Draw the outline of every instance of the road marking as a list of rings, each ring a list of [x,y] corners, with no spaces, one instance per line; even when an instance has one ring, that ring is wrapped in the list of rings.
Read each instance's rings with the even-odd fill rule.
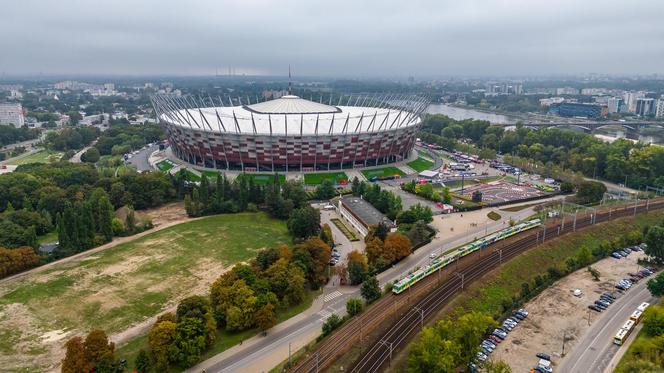
[[[320,319],[320,320],[324,322],[325,321],[332,315],[332,313],[324,309],[320,311],[317,314],[321,316]]]
[[[324,301],[326,303],[342,295],[342,293],[338,291],[335,291],[331,293],[326,295],[325,294]]]

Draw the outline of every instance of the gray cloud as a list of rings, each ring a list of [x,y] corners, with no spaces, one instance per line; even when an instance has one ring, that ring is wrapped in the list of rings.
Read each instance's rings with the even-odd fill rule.
[[[662,73],[664,26],[661,17],[664,12],[664,1],[569,0],[363,1],[277,1],[255,0],[236,1],[90,0],[22,0],[2,2],[3,20],[0,24],[0,70],[8,74],[198,74],[213,74],[217,66],[223,74],[230,65],[239,73],[260,74],[282,74],[290,62],[298,75],[375,76],[518,75],[597,72],[604,73]]]

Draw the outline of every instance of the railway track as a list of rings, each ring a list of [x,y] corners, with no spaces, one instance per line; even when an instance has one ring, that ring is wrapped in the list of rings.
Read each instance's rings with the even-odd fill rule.
[[[459,291],[467,284],[494,268],[502,262],[540,243],[584,227],[600,222],[653,210],[664,208],[664,198],[635,205],[598,211],[596,217],[589,213],[578,214],[574,222],[562,220],[542,225],[539,229],[527,231],[512,237],[508,241],[495,243],[469,257],[459,260],[473,261],[459,269],[459,263],[439,270],[437,275],[431,275],[402,294],[383,297],[364,312],[353,318],[320,344],[316,350],[305,357],[291,371],[296,372],[316,372],[328,368],[336,358],[358,343],[362,344],[364,336],[373,331],[386,320],[393,319],[393,324],[381,338],[362,354],[352,367],[351,372],[376,372],[391,360],[392,353],[403,344],[423,326],[428,317],[437,311],[448,299]]]

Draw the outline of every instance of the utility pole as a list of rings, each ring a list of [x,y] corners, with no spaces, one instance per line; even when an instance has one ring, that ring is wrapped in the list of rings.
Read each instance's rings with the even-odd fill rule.
[[[498,250],[499,256],[499,263],[501,266],[502,262],[502,251],[504,250],[500,249]]]
[[[565,357],[565,349],[566,335],[566,331],[564,331],[562,345],[562,352],[561,356]]]
[[[289,342],[289,351],[288,364],[289,368],[290,368],[292,364],[291,359],[291,342]]]
[[[460,273],[456,272],[455,274],[459,277],[461,278],[461,289],[463,292],[464,286],[465,273]]]
[[[424,310],[419,307],[414,307],[414,310],[419,312],[421,317],[421,329],[423,329]]]
[[[387,342],[383,340],[381,340],[377,343],[382,344],[389,348],[389,354],[388,367],[392,366],[391,365],[392,354],[393,348],[393,342]]]

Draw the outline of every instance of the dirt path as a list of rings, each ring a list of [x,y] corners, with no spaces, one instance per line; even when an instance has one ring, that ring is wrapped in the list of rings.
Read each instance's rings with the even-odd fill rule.
[[[201,219],[199,218],[189,218],[184,210],[184,204],[181,202],[174,202],[157,208],[139,211],[137,215],[148,215],[152,217],[154,228],[135,235],[123,237],[116,237],[110,242],[92,249],[64,258],[0,280],[0,285],[6,285],[25,277],[37,274],[45,270],[59,266],[67,263],[78,262],[92,255],[124,243],[132,241],[161,230],[181,223]]]

